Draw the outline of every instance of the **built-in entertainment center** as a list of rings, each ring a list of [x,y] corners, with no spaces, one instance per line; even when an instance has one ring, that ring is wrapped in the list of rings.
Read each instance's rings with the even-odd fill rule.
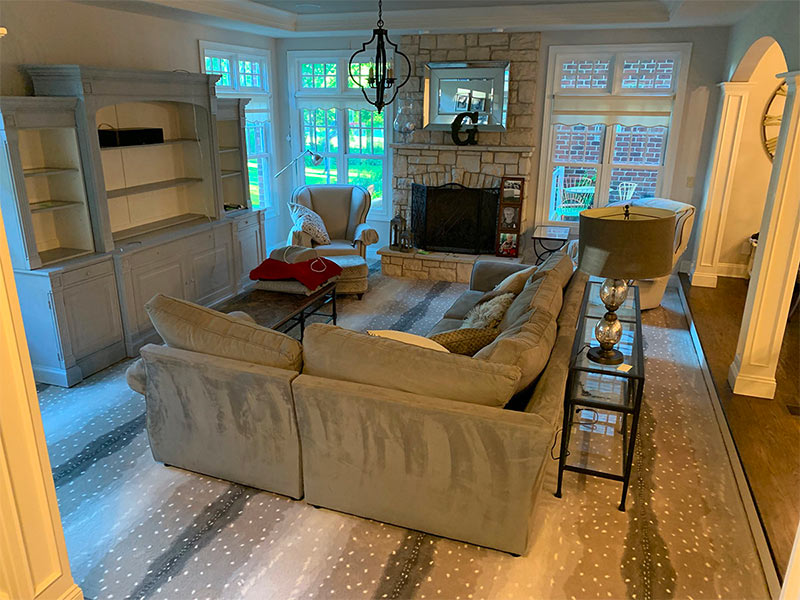
[[[144,303],[158,292],[213,306],[243,290],[249,283],[248,272],[264,259],[263,212],[252,210],[249,195],[244,128],[245,99],[217,99],[214,89],[216,76],[187,73],[107,69],[72,65],[27,65],[22,68],[32,79],[35,96],[0,98],[0,133],[6,151],[0,169],[0,200],[36,381],[67,386],[127,356],[137,356],[140,346],[158,339],[144,310]]]

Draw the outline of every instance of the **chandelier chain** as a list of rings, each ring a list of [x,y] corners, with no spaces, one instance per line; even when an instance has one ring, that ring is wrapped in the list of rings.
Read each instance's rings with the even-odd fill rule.
[[[378,28],[382,28],[384,24],[382,17],[382,0],[378,0],[378,5],[379,17],[377,23]]]

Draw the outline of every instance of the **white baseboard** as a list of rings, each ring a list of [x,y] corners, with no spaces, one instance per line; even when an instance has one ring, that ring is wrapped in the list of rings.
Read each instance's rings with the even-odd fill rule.
[[[690,280],[691,285],[697,287],[715,288],[717,285],[717,275],[715,274],[699,272],[695,270],[695,271],[691,273]]]
[[[728,379],[728,383],[735,394],[744,395],[768,399],[773,399],[775,395],[777,383],[774,377],[766,377],[741,373],[741,364],[737,355],[729,368]]]
[[[746,264],[728,263],[718,263],[716,269],[716,276],[749,279],[748,267]]]

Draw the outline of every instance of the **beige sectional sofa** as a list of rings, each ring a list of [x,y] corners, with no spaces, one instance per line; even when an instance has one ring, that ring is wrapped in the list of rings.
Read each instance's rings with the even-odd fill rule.
[[[305,500],[316,505],[517,554],[528,548],[529,524],[560,415],[567,373],[567,365],[586,276],[572,271],[571,262],[552,256],[542,268],[483,260],[475,264],[470,287],[447,312],[434,331],[453,330],[488,291],[514,273],[528,269],[515,283],[519,292],[500,327],[498,339],[473,357],[450,354],[324,325],[308,326],[302,347],[302,369],[284,362],[281,368],[215,356],[221,345],[192,334],[192,349],[152,346],[142,348],[142,363],[131,368],[128,381],[146,395],[148,433],[156,460]],[[263,334],[243,316],[221,315],[226,322],[214,330],[215,336],[228,330],[248,341]],[[290,348],[281,336],[274,343]],[[185,344],[173,338],[169,346]]]

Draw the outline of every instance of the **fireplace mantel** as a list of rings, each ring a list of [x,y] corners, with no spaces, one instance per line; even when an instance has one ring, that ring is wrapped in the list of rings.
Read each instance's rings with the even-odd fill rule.
[[[520,154],[524,157],[529,157],[536,148],[532,146],[496,146],[476,145],[460,146],[453,144],[398,143],[392,143],[388,146],[393,149],[403,150],[432,151],[480,152],[503,152]]]

